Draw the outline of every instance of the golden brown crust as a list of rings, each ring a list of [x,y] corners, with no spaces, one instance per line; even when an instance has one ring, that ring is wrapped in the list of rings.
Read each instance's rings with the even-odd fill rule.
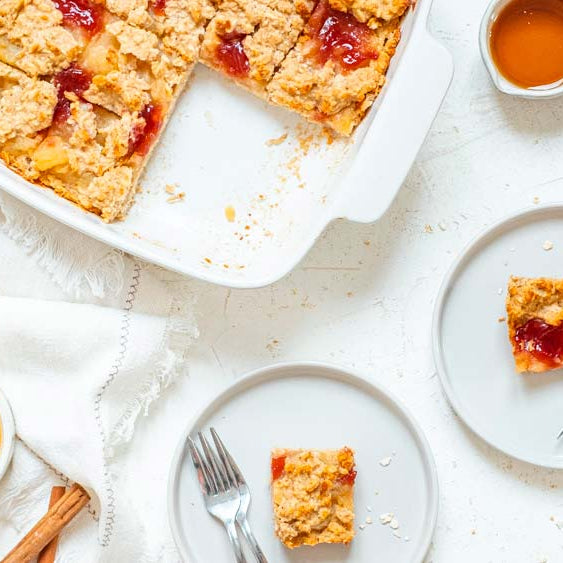
[[[563,280],[547,278],[528,278],[512,276],[509,281],[506,303],[508,331],[518,372],[542,372],[554,369],[553,365],[543,362],[537,357],[525,350],[515,341],[516,331],[532,319],[538,319],[550,325],[559,326],[563,321]]]
[[[339,11],[351,13],[357,20],[368,24],[370,27],[375,28],[384,23],[400,17],[405,13],[412,3],[412,0],[329,0],[330,6]]]
[[[380,54],[376,60],[370,60],[363,66],[354,69],[343,71],[338,63],[330,59],[321,65],[311,54],[311,40],[305,33],[300,39],[296,46],[287,56],[280,69],[274,76],[267,88],[269,101],[274,104],[283,106],[298,112],[310,121],[328,125],[342,135],[350,135],[362,119],[385,83],[385,75],[400,38],[400,20],[396,19],[372,31],[370,35],[371,46]]]
[[[281,474],[272,483],[272,492],[274,509],[276,534],[286,547],[293,548],[302,545],[315,545],[321,543],[349,543],[354,537],[354,517],[353,484],[355,475],[354,468],[354,452],[346,447],[339,450],[304,450],[274,449],[271,453],[272,460],[285,460]]]

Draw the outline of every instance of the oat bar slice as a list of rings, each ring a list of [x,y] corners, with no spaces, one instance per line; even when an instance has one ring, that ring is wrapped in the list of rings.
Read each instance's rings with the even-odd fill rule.
[[[215,16],[206,29],[201,51],[201,59],[206,65],[219,71],[260,97],[266,97],[265,88],[286,55],[295,44],[307,21],[314,7],[315,0],[223,0]]]
[[[275,533],[286,547],[293,548],[303,545],[316,545],[322,543],[350,543],[354,536],[354,507],[353,494],[356,475],[354,453],[350,448],[346,447],[337,450],[275,449],[271,451],[272,492],[275,523]]]
[[[534,372],[539,373],[563,367],[563,280],[547,278],[529,278],[512,276],[509,281],[506,305],[509,336],[512,347],[517,372]]]
[[[310,121],[329,126],[342,135],[350,135],[361,120],[379,93],[385,82],[385,75],[400,38],[400,19],[391,20],[374,30],[355,19],[353,15],[335,10],[329,5],[328,0],[320,0],[295,48],[290,52],[267,87],[268,99],[271,103],[289,108],[300,113]]]

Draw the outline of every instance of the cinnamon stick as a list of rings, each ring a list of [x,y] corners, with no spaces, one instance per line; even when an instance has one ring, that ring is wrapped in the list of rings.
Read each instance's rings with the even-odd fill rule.
[[[37,563],[54,563],[58,545],[59,536],[57,535],[42,549],[37,560]],[[52,488],[49,503],[49,509],[53,507],[62,497],[65,493],[67,487],[61,486],[56,486]]]
[[[79,484],[74,484],[48,511],[4,559],[1,563],[27,563],[33,560],[50,541],[61,532],[64,527],[71,521],[90,500],[88,493]]]

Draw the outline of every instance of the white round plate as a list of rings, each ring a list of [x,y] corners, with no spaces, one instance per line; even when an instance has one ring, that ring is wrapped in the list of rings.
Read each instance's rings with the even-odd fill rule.
[[[13,453],[15,434],[15,425],[11,409],[7,400],[0,390],[0,429],[1,433],[0,446],[0,479],[2,478],[10,463]]]
[[[481,235],[465,249],[444,280],[435,308],[433,327],[433,346],[436,365],[445,393],[456,412],[473,431],[492,446],[516,458],[538,465],[554,468],[563,468],[563,441],[556,439],[563,426],[563,370],[542,374],[516,374],[506,324],[498,320],[506,315],[505,304],[507,285],[510,275],[529,277],[563,277],[563,205],[548,205],[521,212],[500,222]],[[547,240],[553,243],[551,251],[543,248]]]
[[[431,451],[419,428],[408,413],[386,392],[358,376],[325,364],[304,363],[300,364],[280,364],[251,373],[220,394],[186,430],[173,459],[169,481],[168,499],[169,515],[174,539],[184,560],[201,563],[232,562],[233,556],[223,527],[206,512],[192,464],[184,445],[186,437],[211,426],[215,427],[243,472],[252,492],[250,520],[256,536],[270,562],[373,563],[375,555],[379,563],[421,562],[428,549],[436,522],[438,499],[437,476]],[[304,448],[338,448],[346,444],[356,451],[357,476],[355,494],[357,536],[350,545],[324,545],[287,550],[274,536],[270,489],[269,454],[273,447]],[[379,523],[379,514],[393,512],[400,524],[398,539],[390,527]],[[392,462],[385,468],[378,462],[390,456]],[[374,521],[362,530],[357,529],[369,517]]]

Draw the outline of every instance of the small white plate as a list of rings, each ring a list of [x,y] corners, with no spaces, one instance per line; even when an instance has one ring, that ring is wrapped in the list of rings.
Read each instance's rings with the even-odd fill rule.
[[[13,453],[15,434],[15,424],[9,403],[1,391],[0,392],[0,429],[1,433],[0,446],[0,479],[2,478],[10,463]]]
[[[458,414],[475,433],[494,447],[516,458],[538,465],[554,468],[563,468],[563,441],[555,439],[563,426],[563,370],[542,374],[516,374],[506,324],[498,319],[506,315],[505,304],[507,283],[511,275],[530,277],[563,277],[563,205],[550,205],[531,209],[509,217],[486,231],[466,248],[445,278],[435,307],[433,329],[433,344],[435,361],[442,384],[450,402]],[[544,250],[545,241],[553,242],[553,250]]]
[[[250,520],[256,535],[270,562],[372,563],[376,556],[378,563],[421,562],[428,549],[435,525],[438,506],[437,476],[431,451],[419,428],[408,413],[385,391],[362,378],[335,367],[313,363],[280,364],[253,372],[224,391],[188,426],[178,446],[172,463],[168,493],[169,516],[175,541],[184,560],[204,563],[230,561],[234,559],[223,527],[206,512],[189,454],[184,448],[185,438],[200,429],[216,428],[244,474],[252,493]],[[287,550],[274,536],[270,491],[269,453],[272,447],[337,448],[345,445],[352,447],[356,453],[357,476],[355,494],[357,536],[349,546],[327,545]],[[401,538],[395,537],[391,528],[379,523],[379,514],[392,512],[399,522]],[[357,529],[369,517],[374,521],[362,530]],[[386,468],[378,462],[390,456],[392,461]]]

